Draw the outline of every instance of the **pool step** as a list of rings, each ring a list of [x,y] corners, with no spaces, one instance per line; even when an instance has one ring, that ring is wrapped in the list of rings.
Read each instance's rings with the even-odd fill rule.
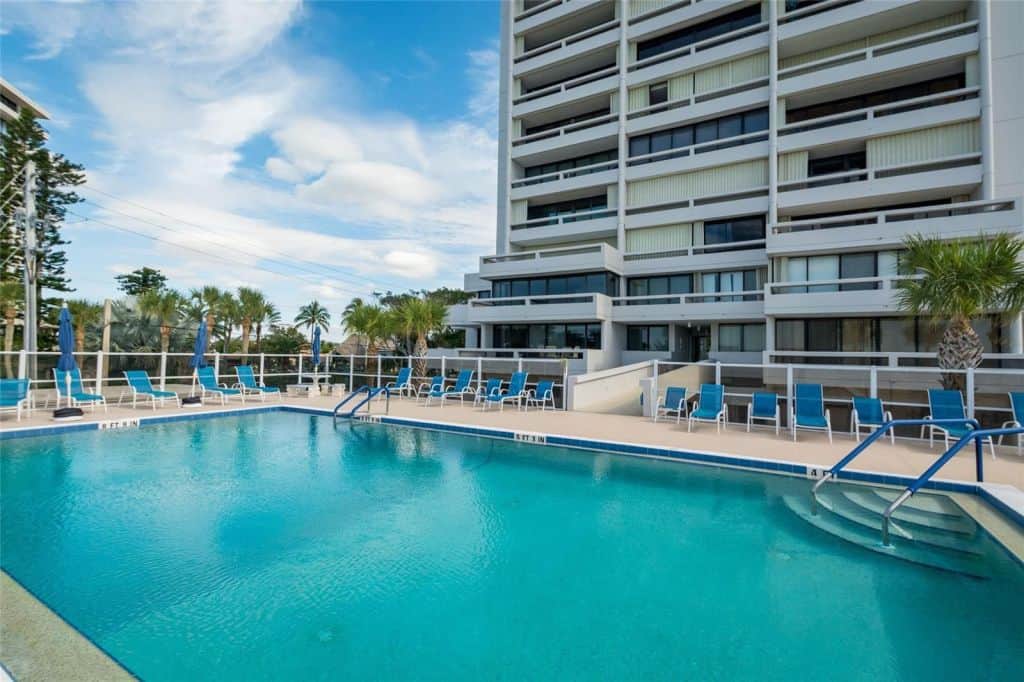
[[[827,509],[819,507],[817,515],[812,512],[810,495],[783,495],[783,502],[794,514],[816,528],[838,538],[874,552],[920,565],[962,574],[977,578],[988,578],[989,574],[983,557],[973,553],[949,549],[893,535],[891,546],[884,546],[881,541],[880,531],[854,522]]]
[[[977,544],[975,536],[949,531],[943,526],[905,523],[900,519],[892,519],[890,523],[890,535],[962,553],[980,555],[981,551]],[[874,531],[881,537],[882,516],[880,512],[876,512],[853,502],[844,492],[835,488],[818,493],[819,506],[846,520]]]
[[[948,497],[918,492],[894,512],[892,519],[902,524],[931,528],[970,537],[977,533],[977,523]],[[849,501],[871,512],[880,516],[892,501],[899,495],[900,491],[881,491],[873,489],[852,489],[846,486],[841,492]]]

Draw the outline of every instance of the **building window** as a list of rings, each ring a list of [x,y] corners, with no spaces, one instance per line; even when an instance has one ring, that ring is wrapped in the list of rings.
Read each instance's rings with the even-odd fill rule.
[[[676,149],[684,149],[696,144],[728,139],[739,135],[767,130],[768,126],[768,111],[766,107],[739,114],[731,115],[643,135],[631,137],[629,142],[630,158]],[[737,141],[695,150],[700,153],[756,141],[755,139]],[[647,162],[641,159],[632,165]],[[678,155],[686,155],[688,151]]]
[[[497,298],[554,295],[573,295],[591,293],[599,293],[611,296],[618,296],[618,277],[611,272],[592,272],[571,275],[513,279],[509,280],[497,280],[492,283],[492,295]]]
[[[561,348],[601,349],[601,323],[576,323],[558,324],[506,324],[494,325],[492,343],[494,348],[526,348],[530,349]]]
[[[649,85],[648,94],[649,105],[652,106],[665,103],[668,101],[668,83],[665,82]]]
[[[760,352],[765,350],[765,324],[752,323],[754,324],[720,324],[718,350],[722,352]]]
[[[664,34],[637,44],[637,59],[642,60],[745,27],[762,22],[760,4],[754,4],[734,12],[697,24]]]
[[[645,351],[650,352],[669,351],[669,334],[667,325],[646,325],[644,326],[628,326],[627,331],[627,351]]]

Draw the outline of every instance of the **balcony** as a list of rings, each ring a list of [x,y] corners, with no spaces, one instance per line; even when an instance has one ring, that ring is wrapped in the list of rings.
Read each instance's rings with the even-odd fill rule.
[[[627,160],[626,179],[631,181],[719,166],[768,157],[768,131],[757,131],[751,133],[643,155],[632,156]]]
[[[627,253],[622,256],[626,276],[653,275],[676,272],[690,272],[747,269],[767,266],[768,260],[764,249],[766,241],[762,239],[710,245],[694,246],[679,250],[648,253]]]
[[[778,204],[780,209],[800,208],[802,213],[864,208],[874,204],[894,204],[943,198],[958,194],[969,194],[982,180],[981,156],[978,152],[937,159],[877,168],[855,170],[778,183]]]
[[[617,236],[617,210],[613,208],[579,212],[556,217],[532,219],[510,225],[510,242],[519,245],[536,246],[567,241],[571,239],[600,239]]]
[[[1024,218],[1020,199],[1003,200],[966,202],[928,207],[869,212],[825,218],[778,223],[769,227],[767,251],[769,256],[826,251],[838,249],[860,250],[899,245],[906,236],[917,234],[931,235],[946,239],[975,237],[980,234],[991,235],[1006,232],[1024,232]]]
[[[588,165],[562,171],[519,179],[512,181],[510,197],[512,201],[529,198],[614,184],[618,181],[618,160]]]
[[[612,299],[612,318],[613,322],[628,323],[734,320],[760,320],[764,315],[764,295],[761,291],[749,292],[701,293],[666,295],[616,297]]]
[[[975,53],[979,50],[978,21],[970,21],[878,45],[860,49],[778,70],[778,91],[781,98],[803,91],[833,87],[841,91],[842,83],[875,77],[888,73],[940,62],[950,62]]]
[[[590,321],[609,319],[611,310],[611,299],[603,294],[589,293],[590,294],[552,295],[480,299],[473,299],[468,302],[468,319],[470,323],[541,322]]]
[[[979,87],[969,87],[950,91],[788,124],[778,128],[780,153],[844,141],[861,140],[916,129],[935,127],[980,117]]]
[[[708,65],[767,50],[769,45],[768,26],[767,22],[762,22],[644,59],[637,61],[628,66],[627,85],[631,87],[646,82],[667,78],[680,72],[689,71]]]
[[[619,21],[616,19],[588,28],[556,41],[545,44],[526,51],[513,60],[513,77],[519,77],[570,59],[575,60],[582,56],[603,48],[617,46],[619,34]]]
[[[481,257],[480,262],[480,275],[485,278],[492,279],[589,271],[610,271],[620,275],[623,268],[623,260],[619,251],[607,244],[602,243],[586,246],[539,250]]]
[[[898,282],[909,278],[901,276],[887,277],[873,277],[774,283],[765,284],[764,315],[832,316],[895,313],[901,312],[895,297]]]
[[[512,141],[512,156],[516,159],[527,157],[570,147],[578,147],[600,142],[607,146],[607,142],[616,140],[618,133],[618,114],[607,114],[556,128],[519,137]]]

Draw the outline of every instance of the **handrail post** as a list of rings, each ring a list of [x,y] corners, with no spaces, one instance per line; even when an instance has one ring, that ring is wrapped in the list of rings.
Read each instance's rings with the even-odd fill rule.
[[[166,390],[167,359],[167,352],[161,352],[160,365],[160,390]]]

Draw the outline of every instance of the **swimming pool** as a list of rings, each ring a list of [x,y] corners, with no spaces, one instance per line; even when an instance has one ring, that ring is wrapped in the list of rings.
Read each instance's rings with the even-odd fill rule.
[[[143,679],[457,679],[504,678],[579,679],[1018,679],[1024,654],[1024,568],[983,537],[987,580],[928,568],[867,551],[806,524],[786,503],[808,495],[805,480],[383,425],[334,423],[328,418],[286,411],[5,441],[1,458],[3,569]]]

